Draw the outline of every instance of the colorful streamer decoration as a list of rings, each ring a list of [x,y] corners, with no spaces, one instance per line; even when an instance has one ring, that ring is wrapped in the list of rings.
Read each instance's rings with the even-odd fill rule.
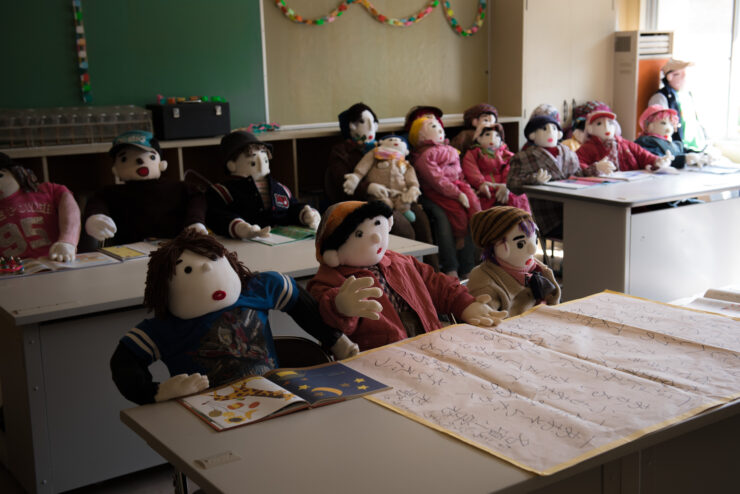
[[[275,4],[287,18],[294,22],[311,25],[323,25],[333,22],[338,18],[353,4],[358,4],[363,6],[378,22],[396,27],[407,27],[420,21],[428,15],[440,4],[440,0],[431,0],[420,10],[414,15],[402,18],[393,18],[379,13],[369,0],[343,0],[338,7],[325,16],[313,19],[308,19],[298,14],[291,8],[287,7],[284,0],[275,0]],[[461,26],[455,17],[449,1],[441,1],[444,14],[452,29],[460,36],[473,36],[482,26],[485,18],[486,0],[479,0],[475,19],[473,25],[466,29]]]
[[[84,103],[92,103],[92,97],[89,74],[88,68],[87,49],[87,44],[85,36],[82,12],[81,0],[72,0],[73,8],[75,28],[76,47],[78,62],[78,70],[79,74],[82,99]]]

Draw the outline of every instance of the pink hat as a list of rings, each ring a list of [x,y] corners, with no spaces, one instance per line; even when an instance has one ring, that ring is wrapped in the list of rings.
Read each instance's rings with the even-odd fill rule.
[[[647,126],[649,122],[653,116],[658,115],[662,113],[667,113],[673,122],[675,126],[678,122],[678,115],[676,111],[672,109],[661,106],[662,105],[655,104],[647,107],[639,117],[639,124],[643,132],[647,132]]]
[[[616,116],[613,112],[605,110],[595,110],[590,113],[586,116],[586,120],[587,124],[591,123],[596,119],[603,117],[610,118],[608,119],[616,120]]]

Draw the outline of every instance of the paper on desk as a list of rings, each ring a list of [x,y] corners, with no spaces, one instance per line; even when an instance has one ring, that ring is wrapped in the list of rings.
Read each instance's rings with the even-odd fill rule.
[[[611,293],[603,293],[556,307],[541,307],[518,318],[509,319],[493,330],[464,325],[454,326],[359,355],[345,364],[393,387],[368,399],[491,453],[524,469],[547,475],[740,395],[740,321]]]

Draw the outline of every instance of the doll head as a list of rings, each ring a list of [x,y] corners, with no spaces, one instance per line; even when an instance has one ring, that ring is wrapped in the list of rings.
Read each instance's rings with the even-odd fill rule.
[[[472,239],[477,246],[483,249],[483,259],[499,264],[502,262],[517,268],[529,268],[534,262],[534,255],[536,251],[537,235],[537,228],[530,214],[520,209],[509,206],[497,206],[477,213],[472,217],[470,223]]]
[[[463,115],[463,122],[465,127],[474,129],[480,126],[490,126],[498,122],[498,111],[494,106],[486,103],[481,103],[467,109]]]
[[[642,113],[639,119],[639,123],[643,133],[659,136],[664,139],[671,140],[673,134],[679,123],[678,115],[675,110],[666,108],[659,105],[651,105]]]
[[[529,142],[540,147],[556,147],[563,135],[562,129],[559,122],[554,118],[548,115],[532,116],[525,127],[524,132],[525,136]]]
[[[610,111],[602,110],[597,110],[588,114],[586,118],[586,131],[588,135],[597,137],[603,141],[616,138],[617,134],[617,130],[616,115]]]
[[[123,182],[159,179],[167,167],[167,162],[161,159],[161,150],[158,142],[149,131],[132,130],[116,137],[108,154],[114,159],[113,174]]]
[[[410,109],[405,118],[404,128],[404,132],[409,133],[412,125],[418,118],[426,117],[435,118],[443,129],[444,127],[442,120],[443,113],[440,108],[432,106],[415,106]]]
[[[440,144],[444,143],[445,137],[445,132],[443,127],[438,120],[427,116],[416,119],[412,125],[409,134],[409,141],[414,148],[427,144]]]
[[[272,157],[271,153],[272,149],[272,145],[261,141],[252,134],[245,131],[235,131],[223,137],[220,146],[222,154],[226,164],[227,172],[233,176],[246,177],[250,176],[255,180],[260,179],[270,174],[269,161]]]
[[[238,259],[235,253],[227,251],[224,246],[210,236],[187,229],[174,239],[167,242],[151,254],[148,267],[144,297],[144,306],[155,312],[155,317],[164,318],[170,315],[183,319],[191,319],[232,305],[238,298],[247,281],[252,275]]]
[[[22,166],[14,162],[4,153],[0,153],[0,199],[8,197],[19,190],[26,192],[38,190],[38,181],[33,171]]]
[[[671,58],[661,69],[664,75],[664,84],[668,85],[676,91],[680,91],[685,84],[686,70],[687,67],[694,65],[693,62],[689,62],[678,60]]]
[[[396,155],[400,158],[406,157],[409,153],[408,145],[406,139],[400,136],[391,134],[386,136],[379,140],[378,149],[390,154],[391,155]]]
[[[350,139],[358,143],[368,143],[373,142],[376,138],[378,126],[378,120],[376,115],[371,108],[363,103],[357,103],[338,115],[338,119],[341,133],[345,139]]]
[[[530,117],[533,118],[539,116],[548,116],[560,123],[560,115],[556,107],[552,105],[547,103],[543,103],[534,108]]]
[[[476,136],[474,140],[480,147],[488,149],[498,149],[501,145],[503,141],[504,135],[503,127],[497,123],[494,125],[483,127],[480,133]]]
[[[383,258],[388,247],[389,233],[393,224],[392,211],[390,207],[379,201],[363,202],[359,201],[346,201],[330,206],[324,214],[317,231],[316,242],[316,254],[318,261],[333,268],[341,265],[363,267],[375,265]]]

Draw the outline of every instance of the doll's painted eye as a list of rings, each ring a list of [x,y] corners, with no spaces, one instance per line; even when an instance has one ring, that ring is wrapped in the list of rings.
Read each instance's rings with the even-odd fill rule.
[[[125,162],[127,161],[127,157],[126,156],[122,156],[124,157],[121,157],[121,162]]]
[[[150,160],[154,161],[155,159],[156,161],[156,156],[153,154],[150,155]]]
[[[192,268],[191,266],[187,266],[184,268],[184,272],[187,274],[191,273],[192,272]]]
[[[374,223],[375,226],[379,226],[381,224],[380,220],[376,220]]]
[[[363,235],[363,234],[362,230],[358,230],[354,232],[355,237],[357,238],[361,238]]]
[[[520,249],[524,248],[526,242],[522,240],[521,240],[517,242],[517,248]]]

